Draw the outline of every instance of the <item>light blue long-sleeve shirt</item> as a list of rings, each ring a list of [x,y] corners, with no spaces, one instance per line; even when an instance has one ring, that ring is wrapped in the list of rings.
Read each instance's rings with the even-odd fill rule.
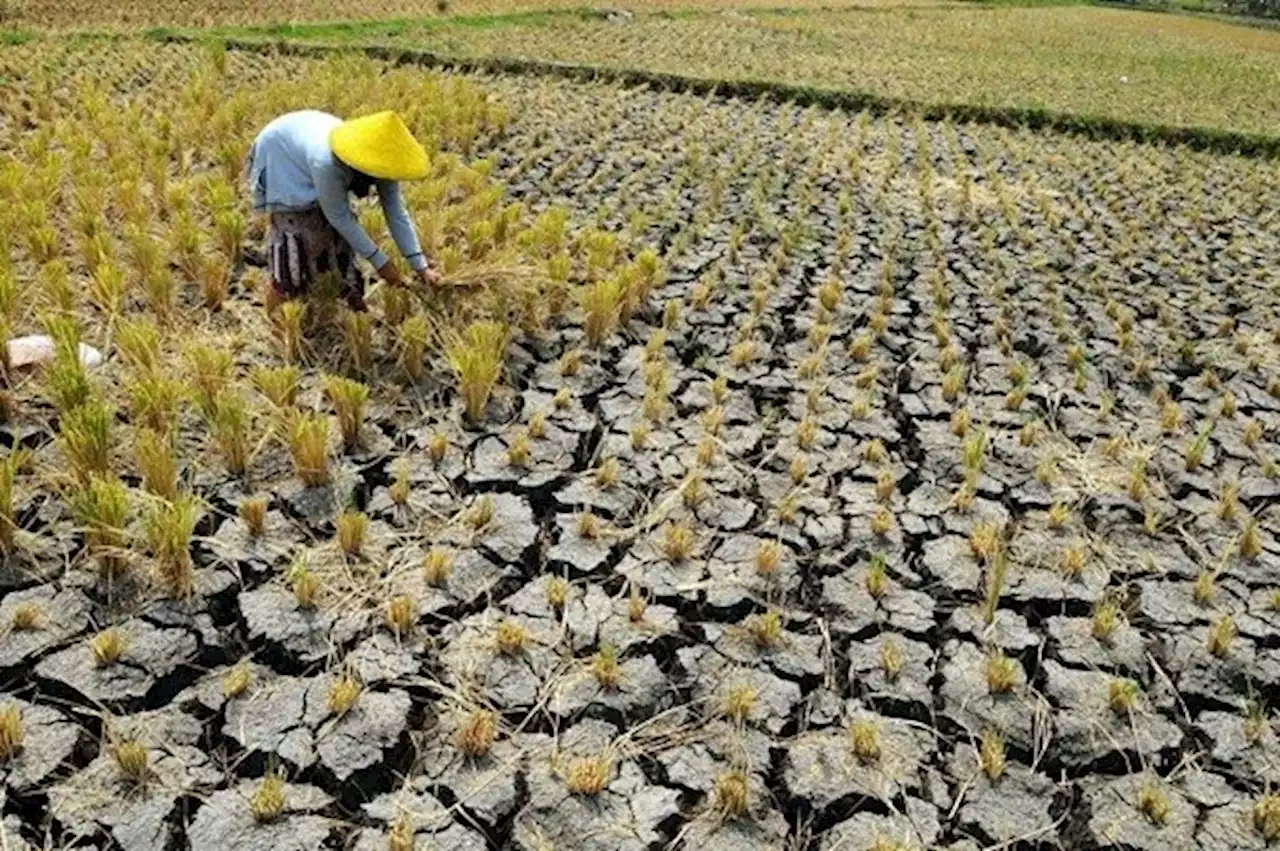
[[[255,211],[264,212],[302,211],[319,207],[330,224],[351,246],[354,252],[380,269],[388,259],[364,229],[350,207],[349,194],[357,173],[333,155],[329,140],[331,133],[343,120],[321,111],[307,110],[286,114],[270,122],[258,135],[249,153],[247,169]],[[390,231],[399,249],[414,270],[420,271],[428,266],[414,227],[405,205],[399,182],[378,179],[374,184]]]

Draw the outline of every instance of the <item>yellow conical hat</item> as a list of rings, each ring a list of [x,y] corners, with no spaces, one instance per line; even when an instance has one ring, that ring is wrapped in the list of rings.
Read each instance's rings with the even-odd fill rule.
[[[376,179],[395,180],[418,180],[426,177],[429,172],[429,158],[423,147],[416,141],[399,115],[392,111],[386,111],[346,121],[333,130],[330,137],[330,145],[335,155],[347,165]]]

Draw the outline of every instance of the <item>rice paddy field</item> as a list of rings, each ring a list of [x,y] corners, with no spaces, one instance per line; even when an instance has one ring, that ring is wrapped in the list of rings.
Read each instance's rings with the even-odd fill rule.
[[[918,8],[810,10],[692,11],[682,14],[642,14],[624,20],[612,15],[565,13],[493,20],[451,19],[356,25],[326,25],[226,30],[233,37],[274,40],[284,34],[292,40],[325,44],[363,44],[420,49],[460,60],[526,58],[608,71],[636,70],[731,83],[769,82],[822,92],[854,92],[915,105],[944,105],[1034,111],[1175,127],[1196,127],[1273,136],[1280,107],[1280,31],[1249,28],[1216,20],[1082,5],[994,8],[957,4]]]
[[[536,19],[541,12],[566,12],[587,13],[612,9],[633,13],[685,13],[697,7],[731,11],[757,9],[893,8],[948,5],[955,0],[719,0],[690,3],[680,0],[622,0],[594,10],[579,0],[372,0],[358,4],[327,0],[278,0],[266,3],[237,0],[195,0],[112,2],[85,0],[8,0],[0,6],[0,25],[16,28],[64,32],[103,29],[127,33],[141,27],[169,26],[204,27],[308,24],[324,22],[433,20],[437,22],[517,16]],[[495,23],[471,21],[471,25],[489,26]]]
[[[831,108],[761,86],[756,96],[600,79],[440,69],[367,55],[366,25],[322,32],[345,48],[300,55],[216,39],[179,43],[143,37],[36,38],[0,51],[0,335],[52,337],[53,361],[35,369],[4,359],[0,413],[0,849],[185,849],[883,851],[1267,849],[1280,838],[1280,337],[1280,162],[1264,156],[927,114],[907,107]],[[645,3],[632,16],[503,22],[499,31],[451,22],[386,24],[382,45],[716,77],[827,85],[938,104],[1033,97],[1070,113],[1264,136],[1275,35],[1203,21],[1090,8],[749,12],[655,16]],[[394,107],[432,152],[432,175],[404,188],[423,242],[446,278],[434,291],[373,289],[367,314],[323,296],[265,312],[264,221],[252,215],[239,176],[250,141],[272,116],[305,106],[350,116]],[[983,83],[931,36],[942,16],[1024,30]],[[901,16],[901,64],[873,39],[842,57],[805,27]],[[1102,75],[1132,67],[1160,96],[1058,86],[1088,62],[1036,65],[1031,56],[1088,56],[1088,34]],[[141,3],[115,23],[174,24]],[[1212,56],[1156,74],[1158,53]],[[361,203],[360,220],[387,245],[379,208]],[[235,36],[320,42],[304,28]],[[878,73],[837,78],[837,68],[860,61]],[[1226,88],[1221,68],[1254,70]]]

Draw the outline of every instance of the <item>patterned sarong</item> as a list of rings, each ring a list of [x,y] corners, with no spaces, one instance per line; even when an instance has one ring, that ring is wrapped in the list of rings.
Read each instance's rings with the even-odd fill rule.
[[[364,278],[357,266],[353,250],[329,223],[319,208],[296,212],[276,212],[271,214],[267,244],[268,267],[276,294],[284,300],[307,295],[317,284],[332,287],[331,294],[345,299],[353,309],[364,310]]]

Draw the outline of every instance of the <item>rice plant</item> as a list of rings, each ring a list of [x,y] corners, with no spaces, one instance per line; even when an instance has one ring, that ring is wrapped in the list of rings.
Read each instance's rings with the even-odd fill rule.
[[[1137,683],[1128,679],[1114,678],[1109,681],[1108,690],[1108,703],[1113,713],[1117,715],[1126,717],[1134,711],[1137,706],[1141,692]]]
[[[743,628],[754,644],[758,649],[767,649],[777,646],[783,639],[783,628],[781,615],[775,611],[770,613],[750,615],[744,622]]]
[[[224,697],[232,700],[245,694],[252,680],[252,674],[247,662],[241,661],[229,670],[223,677],[221,681],[221,691]]]
[[[1230,654],[1231,648],[1238,631],[1236,624],[1230,615],[1223,615],[1210,623],[1207,638],[1207,650],[1215,657],[1224,658]]]
[[[581,349],[574,348],[568,350],[563,353],[558,361],[558,370],[561,376],[568,377],[572,377],[578,375],[581,370],[583,354]]]
[[[612,761],[605,753],[592,757],[574,759],[568,765],[565,777],[565,786],[572,794],[587,797],[595,797],[602,793],[608,785],[612,775]]]
[[[455,744],[459,751],[469,758],[478,758],[487,755],[493,747],[498,727],[496,714],[488,710],[478,709],[470,713],[458,730],[455,739]]]
[[[213,312],[220,309],[229,296],[231,265],[226,258],[215,254],[210,254],[203,257],[198,267],[198,277],[200,289],[205,308]]]
[[[34,601],[26,601],[16,606],[13,610],[10,623],[11,629],[16,632],[29,632],[40,631],[45,625],[47,616],[42,606]]]
[[[746,722],[757,705],[758,693],[756,689],[746,684],[735,684],[729,688],[725,696],[723,708],[723,714],[732,722],[736,724],[742,724]]]
[[[865,586],[868,593],[873,599],[879,600],[887,595],[889,588],[889,581],[887,569],[887,558],[884,553],[879,552],[872,555],[868,568],[865,580]]]
[[[116,326],[115,337],[115,344],[121,357],[135,374],[145,374],[158,369],[161,365],[160,330],[150,318],[144,317],[125,318]]]
[[[10,762],[21,754],[25,744],[26,734],[21,711],[15,703],[7,703],[0,707],[0,765]]]
[[[144,489],[162,499],[171,500],[177,495],[178,481],[178,472],[171,441],[150,428],[141,428],[134,434],[133,451],[136,464]]]
[[[310,570],[307,560],[303,554],[299,554],[295,559],[288,572],[287,579],[291,585],[296,604],[299,609],[305,611],[311,611],[317,607],[323,587],[320,577]]]
[[[555,576],[548,579],[545,593],[547,604],[555,611],[562,614],[568,602],[570,587],[568,580],[563,577]]]
[[[303,324],[307,309],[306,304],[300,300],[292,300],[280,305],[277,326],[283,357],[287,363],[292,364],[300,362],[303,356]]]
[[[404,320],[400,325],[398,332],[398,344],[397,361],[401,369],[410,382],[417,382],[425,372],[425,365],[427,348],[430,341],[430,328],[427,318],[421,314],[416,314]]]
[[[640,587],[634,583],[630,583],[628,590],[628,619],[633,624],[638,624],[644,621],[647,609],[647,601],[641,591]]]
[[[245,525],[250,537],[259,538],[264,534],[269,503],[267,497],[259,496],[245,499],[238,505],[237,514]]]
[[[536,410],[530,416],[527,428],[527,432],[530,437],[537,440],[542,440],[547,438],[547,415],[545,411],[541,410]]]
[[[111,469],[111,455],[114,443],[112,434],[115,415],[114,409],[100,400],[90,399],[63,414],[60,424],[59,444],[70,473],[82,484],[87,484],[94,475],[106,475]]]
[[[887,681],[895,682],[900,675],[903,667],[903,658],[902,651],[896,641],[886,638],[879,644],[879,652],[881,668]]]
[[[194,591],[194,573],[190,550],[191,540],[199,515],[199,501],[190,494],[154,506],[147,514],[144,523],[149,546],[155,558],[159,573],[172,595],[176,597],[188,597]]]
[[[307,487],[317,487],[328,483],[330,479],[329,462],[329,422],[326,416],[312,414],[302,414],[293,421],[289,436],[289,447],[295,473]]]
[[[979,752],[979,764],[989,781],[996,782],[1004,775],[1007,762],[1004,735],[994,728],[987,728],[981,733]]]
[[[60,414],[65,416],[89,401],[93,393],[93,386],[81,358],[81,342],[80,329],[75,320],[67,316],[53,316],[45,320],[45,332],[54,342],[54,359],[44,370],[45,395]]]
[[[1256,831],[1267,844],[1280,839],[1280,795],[1266,794],[1259,799],[1253,808],[1253,824]]]
[[[1200,606],[1207,606],[1212,603],[1217,593],[1216,578],[1215,572],[1210,570],[1203,570],[1197,577],[1193,584],[1192,593],[1193,600]]]
[[[445,550],[433,547],[426,555],[423,562],[423,571],[424,579],[428,585],[435,587],[442,586],[447,582],[452,571],[452,565],[453,559],[452,554]]]
[[[393,504],[401,507],[406,506],[409,502],[412,484],[410,478],[409,470],[406,464],[398,462],[392,466],[392,479],[388,489],[388,494]]]
[[[500,653],[507,656],[517,656],[523,653],[531,641],[530,635],[523,625],[515,621],[509,620],[503,620],[495,627],[495,643]]]
[[[265,776],[259,784],[252,795],[249,802],[251,815],[256,822],[264,824],[276,822],[283,813],[286,803],[286,785],[283,775],[274,771]]]
[[[472,322],[462,333],[448,338],[445,347],[446,358],[454,374],[459,395],[462,399],[466,416],[470,423],[478,423],[483,417],[491,395],[501,374],[509,335],[508,329],[500,323],[491,321]]]
[[[438,465],[442,462],[449,450],[449,442],[447,437],[443,433],[436,432],[430,438],[427,449],[428,456],[434,464]]]
[[[684,520],[665,525],[662,539],[661,548],[667,559],[673,563],[681,563],[691,556],[696,545],[696,538],[693,530]]]
[[[185,351],[185,358],[191,377],[191,381],[198,407],[207,421],[213,421],[216,404],[230,383],[234,363],[230,352],[204,344],[194,344]]]
[[[338,376],[329,375],[324,380],[325,391],[328,396],[337,416],[344,449],[349,452],[356,450],[359,446],[365,416],[364,412],[369,396],[369,388],[365,384]]]
[[[579,303],[583,313],[583,330],[587,343],[593,348],[599,348],[618,324],[622,309],[622,304],[625,294],[625,282],[617,276],[609,278],[600,278],[581,287],[578,294]]]
[[[342,316],[341,328],[349,359],[353,369],[357,374],[364,375],[371,369],[373,361],[373,321],[371,315],[365,312],[345,311]]]
[[[1095,605],[1091,622],[1091,632],[1094,638],[1101,642],[1108,643],[1121,622],[1121,608],[1114,600],[1104,599]]]
[[[129,636],[117,627],[110,627],[100,632],[90,640],[89,646],[94,664],[100,668],[107,668],[116,664],[127,650],[131,642]]]
[[[18,449],[9,452],[0,462],[0,555],[6,556],[14,551],[20,526],[15,504],[15,493],[19,474],[29,460],[29,451]]]
[[[355,677],[348,673],[344,673],[332,679],[327,696],[327,707],[330,714],[340,718],[346,715],[356,704],[363,691],[363,685]]]
[[[648,445],[650,433],[650,428],[648,424],[643,422],[639,422],[634,425],[631,430],[629,436],[630,445],[633,450],[638,451],[645,449]]]
[[[150,758],[145,746],[134,740],[121,740],[112,744],[109,749],[121,778],[126,784],[132,787],[142,787],[151,776]]]
[[[713,809],[720,818],[725,820],[740,818],[747,814],[749,807],[749,778],[745,771],[737,768],[719,775],[715,780]]]
[[[399,815],[390,825],[388,831],[388,851],[414,851],[415,844],[414,829],[414,821],[410,813],[405,812]]]
[[[1148,779],[1143,781],[1138,793],[1137,808],[1147,819],[1151,824],[1158,827],[1162,826],[1167,822],[1170,811],[1170,804],[1167,796],[1156,779]]]
[[[130,411],[134,424],[143,426],[163,435],[173,433],[187,392],[183,384],[156,371],[152,371],[126,382],[126,388],[131,400]]]
[[[872,721],[866,720],[860,720],[853,723],[850,727],[850,744],[854,757],[863,764],[873,764],[880,760],[882,753],[878,726]]]
[[[508,466],[518,469],[525,469],[529,466],[532,455],[532,446],[527,431],[519,430],[508,441],[506,453]]]
[[[465,518],[468,525],[474,530],[478,532],[487,528],[493,523],[496,509],[492,494],[482,494],[468,510]]]
[[[894,517],[892,512],[881,505],[873,514],[870,521],[870,530],[872,534],[878,538],[886,538],[891,534],[894,528]]]
[[[605,645],[600,648],[591,660],[591,672],[598,684],[605,690],[615,690],[622,681],[622,672],[617,649],[611,646]]]
[[[1263,548],[1257,518],[1250,516],[1246,518],[1239,542],[1239,552],[1241,557],[1248,561],[1255,561],[1261,554]]]
[[[222,392],[210,403],[209,416],[209,425],[214,444],[222,458],[228,473],[237,477],[245,475],[250,463],[252,448],[251,439],[252,415],[243,397],[232,388]]]
[[[1008,657],[998,648],[988,654],[985,665],[985,674],[989,692],[995,695],[1007,694],[1013,691],[1018,683],[1018,662]]]
[[[127,539],[125,529],[131,508],[128,489],[117,477],[93,475],[86,486],[75,491],[71,497],[71,505],[77,520],[84,529],[88,551],[97,561],[103,575],[109,577],[118,574],[128,563]]]
[[[296,404],[298,391],[301,385],[301,372],[296,366],[287,365],[280,367],[255,367],[251,374],[252,381],[255,387],[275,409],[284,410],[293,408]]]
[[[347,511],[338,516],[335,522],[335,539],[341,552],[345,555],[352,558],[362,557],[369,524],[369,518],[363,513],[355,511]]]
[[[761,541],[757,549],[754,560],[756,573],[761,576],[766,578],[774,576],[777,572],[781,564],[783,553],[783,548],[781,542],[776,540]]]
[[[609,456],[601,460],[593,472],[592,477],[596,486],[602,490],[609,490],[617,484],[620,472],[620,463],[616,457]]]

